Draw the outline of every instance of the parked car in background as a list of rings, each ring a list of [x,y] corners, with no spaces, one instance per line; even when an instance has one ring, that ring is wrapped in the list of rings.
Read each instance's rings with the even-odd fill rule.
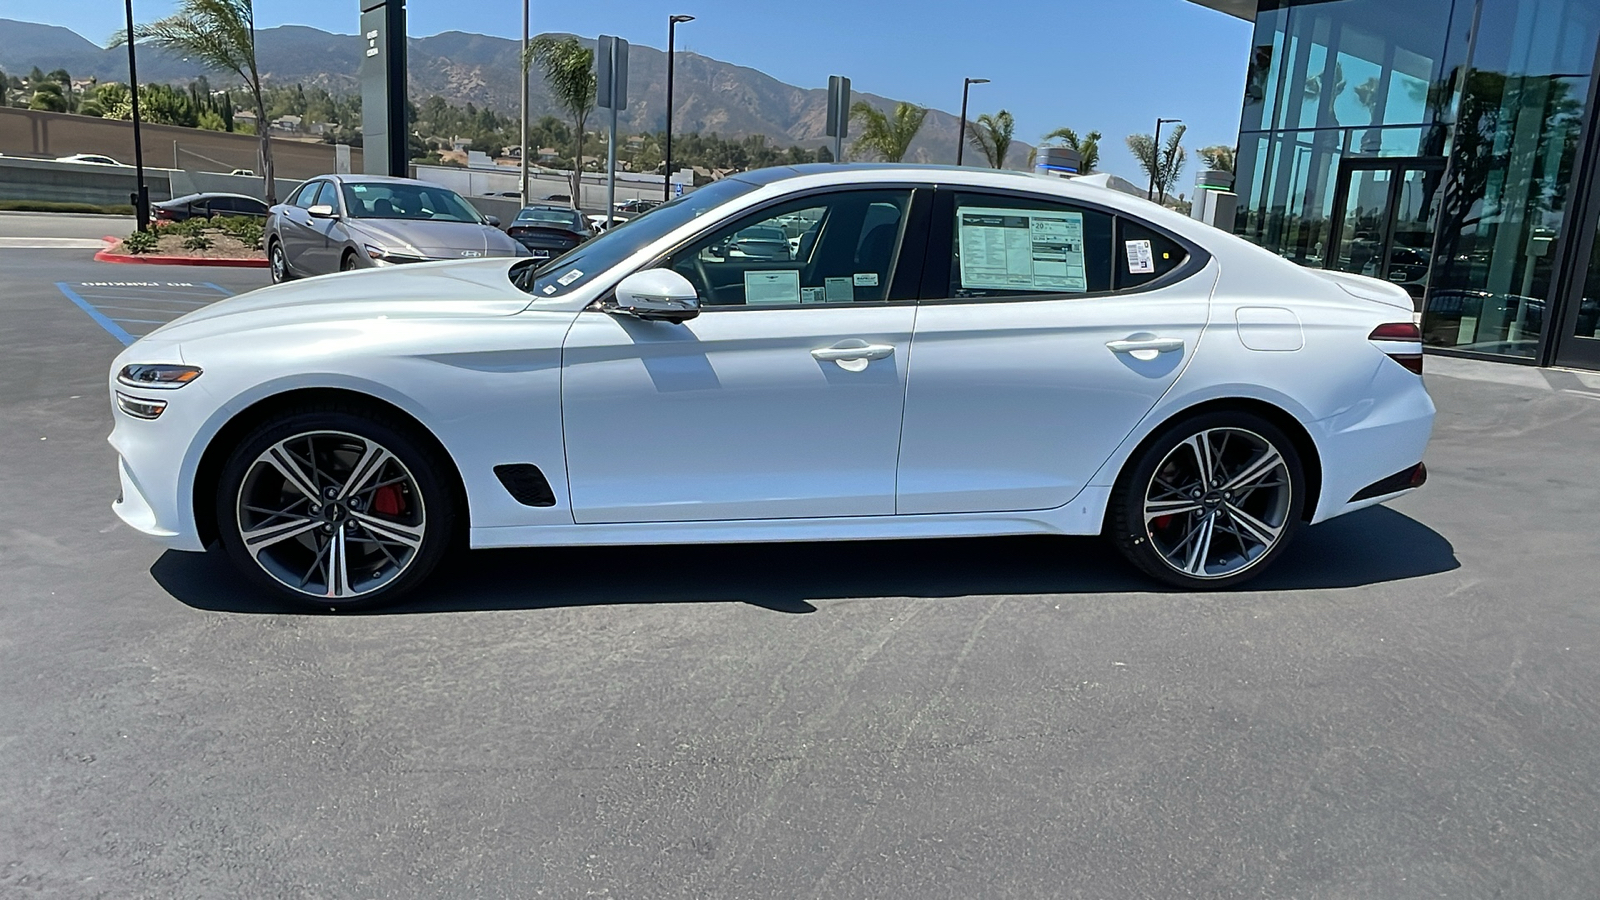
[[[75,154],[69,156],[59,157],[54,161],[61,162],[70,162],[123,167],[127,165],[108,156],[100,154]]]
[[[304,182],[285,202],[271,208],[264,231],[272,280],[276,283],[302,276],[433,260],[525,256],[527,251],[498,228],[498,218],[481,214],[457,193],[441,186],[418,180],[366,175],[326,175]]]
[[[617,225],[620,225],[629,221],[630,217],[621,215],[613,215],[609,217],[603,214],[591,214],[585,218],[592,232],[597,234]]]
[[[237,168],[230,171],[228,175],[235,176],[253,176],[256,174],[253,170],[244,168]]]
[[[260,199],[238,194],[209,192],[191,194],[151,205],[151,221],[158,224],[183,221],[194,217],[209,218],[220,216],[246,216],[266,218],[269,212],[269,206]]]
[[[549,194],[539,199],[546,202],[555,202],[571,204],[571,196],[564,194]]]
[[[782,228],[770,225],[746,228],[735,234],[727,249],[727,257],[775,261],[786,261],[793,258],[790,242]]]
[[[558,256],[590,238],[593,234],[581,213],[567,206],[548,204],[533,204],[522,209],[506,230],[508,235],[527,249],[533,258],[547,258]]]
[[[625,200],[615,201],[614,210],[619,213],[634,215],[642,213],[661,205],[663,201],[638,198]]]

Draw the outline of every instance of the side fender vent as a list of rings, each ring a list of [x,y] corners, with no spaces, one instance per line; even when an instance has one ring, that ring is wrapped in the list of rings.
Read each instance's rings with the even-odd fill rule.
[[[532,507],[547,507],[556,506],[557,500],[546,477],[537,466],[530,464],[503,464],[494,467],[494,472],[507,491],[521,504]]]

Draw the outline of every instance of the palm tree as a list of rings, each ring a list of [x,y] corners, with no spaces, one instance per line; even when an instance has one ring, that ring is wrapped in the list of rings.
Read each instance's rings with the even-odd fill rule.
[[[1061,127],[1045,135],[1041,140],[1045,143],[1060,139],[1063,145],[1079,152],[1080,158],[1080,175],[1092,175],[1098,165],[1098,143],[1102,138],[1100,131],[1092,131],[1081,138],[1071,127]]]
[[[557,104],[571,117],[576,143],[571,180],[571,201],[574,207],[579,207],[585,125],[596,104],[597,78],[594,68],[594,52],[580,44],[576,38],[557,39],[548,35],[539,37],[530,43],[524,65],[538,65]]]
[[[1232,174],[1235,170],[1235,149],[1224,145],[1215,145],[1198,150],[1197,153],[1203,162],[1211,169]]]
[[[257,62],[252,0],[178,0],[177,11],[169,17],[134,27],[134,39],[180,56],[186,56],[215,71],[236,74],[244,81],[252,96],[256,110],[262,162],[265,200],[270,204],[276,204],[274,170],[267,111]],[[127,34],[120,33],[111,39],[109,47],[118,47],[127,41]]]
[[[858,155],[865,152],[877,155],[884,161],[894,163],[902,162],[912,142],[922,126],[928,113],[926,108],[903,102],[897,103],[891,116],[863,101],[858,101],[851,109],[850,116],[852,120],[860,120],[862,124],[860,136],[852,146],[852,152]]]
[[[981,114],[975,122],[968,123],[967,139],[982,152],[990,167],[997,169],[1003,168],[1013,138],[1014,120],[1009,111],[1003,109],[996,114]]]
[[[1186,153],[1181,146],[1181,141],[1186,131],[1186,125],[1180,124],[1174,127],[1167,140],[1165,148],[1158,152],[1152,136],[1144,134],[1131,135],[1126,138],[1127,145],[1145,173],[1153,178],[1159,197],[1157,201],[1164,204],[1169,191],[1176,183],[1186,161]]]

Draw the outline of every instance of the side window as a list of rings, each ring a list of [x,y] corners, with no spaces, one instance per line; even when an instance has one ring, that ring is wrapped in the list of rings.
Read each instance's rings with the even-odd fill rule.
[[[695,287],[704,306],[777,306],[915,299],[893,295],[892,287],[911,200],[910,190],[843,191],[796,200],[749,215],[692,242],[669,257],[665,265],[684,275]]]
[[[325,182],[316,181],[305,184],[301,187],[292,201],[293,205],[302,209],[307,209],[311,206],[316,204],[316,198]]]
[[[1188,258],[1188,251],[1175,240],[1136,221],[1119,217],[1116,247],[1116,288],[1122,290],[1137,287],[1158,279],[1182,265]]]
[[[1017,297],[1044,294],[1100,293],[1112,290],[1112,215],[1103,212],[1049,200],[966,193],[954,195],[950,282],[947,297],[972,299]]]

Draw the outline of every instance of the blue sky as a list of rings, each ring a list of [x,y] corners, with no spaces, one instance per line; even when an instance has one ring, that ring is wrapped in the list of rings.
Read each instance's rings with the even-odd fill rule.
[[[958,113],[963,77],[988,77],[993,83],[972,88],[972,114],[1008,108],[1016,118],[1018,138],[1032,142],[1059,125],[1103,132],[1102,169],[1137,181],[1141,176],[1122,139],[1130,133],[1151,131],[1156,116],[1183,118],[1189,126],[1187,148],[1235,143],[1250,34],[1249,24],[1183,0],[1001,0],[992,4],[943,0],[804,0],[779,4],[768,0],[561,0],[533,0],[533,31],[561,31],[585,35],[616,34],[638,44],[664,48],[668,13],[694,14],[699,18],[678,28],[678,47],[763,71],[783,81],[806,87],[825,87],[828,74],[848,75],[857,89]],[[522,5],[518,0],[408,0],[409,31],[416,37],[452,30],[520,37]],[[122,24],[122,3],[111,1],[41,3],[36,0],[0,0],[0,17],[62,25],[98,42]],[[357,31],[358,0],[257,0],[258,27],[300,23],[343,34]],[[171,12],[172,0],[134,0],[135,17],[145,21]],[[1197,165],[1192,158],[1183,180],[1185,194]]]

